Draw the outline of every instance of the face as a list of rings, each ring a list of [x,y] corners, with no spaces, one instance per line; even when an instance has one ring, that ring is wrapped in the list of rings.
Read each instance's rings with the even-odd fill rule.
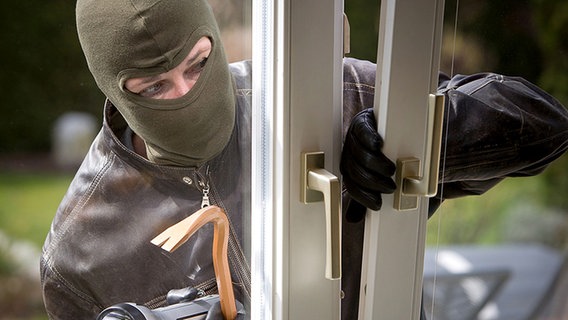
[[[195,45],[184,60],[177,66],[167,72],[153,76],[138,78],[132,78],[125,81],[125,88],[131,92],[147,98],[160,99],[173,99],[181,97],[188,93],[198,79],[206,63],[211,51],[211,40],[207,37],[202,37]]]

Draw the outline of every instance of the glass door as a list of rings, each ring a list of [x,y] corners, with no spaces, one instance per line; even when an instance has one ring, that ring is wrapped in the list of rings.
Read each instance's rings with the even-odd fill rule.
[[[388,0],[381,2],[375,99],[375,113],[377,117],[378,131],[385,140],[384,151],[387,156],[397,162],[396,181],[398,188],[394,195],[384,195],[381,212],[368,212],[366,218],[359,319],[420,319],[422,276],[426,225],[428,214],[428,198],[436,193],[442,129],[443,97],[436,95],[437,81],[439,66],[444,1],[434,0],[399,1]]]
[[[254,69],[253,152],[252,235],[253,319],[338,319],[341,294],[338,278],[325,272],[329,249],[327,238],[333,239],[326,228],[325,203],[319,202],[305,204],[302,197],[302,181],[307,178],[301,162],[306,151],[323,152],[323,168],[337,177],[340,148],[342,27],[342,3],[337,1],[318,4],[307,1],[294,0],[273,2],[258,0],[253,2],[253,53]],[[427,213],[431,168],[438,167],[432,156],[437,153],[428,147],[434,139],[430,134],[432,126],[428,120],[442,101],[434,96],[438,74],[442,22],[443,0],[386,1],[381,1],[380,30],[377,71],[376,111],[379,132],[385,139],[385,152],[389,158],[399,160],[399,169],[411,157],[408,173],[403,170],[398,172],[399,195],[385,196],[381,213],[369,212],[367,218],[364,266],[362,272],[359,319],[418,319],[420,312],[425,233]]]
[[[343,28],[343,1],[328,2],[295,0],[271,2],[258,0],[253,2],[253,100],[252,256],[253,319],[339,319],[341,298],[339,260],[336,232],[341,223],[333,218],[340,214],[332,191],[322,196],[309,185],[310,169],[321,168],[328,180],[337,179],[341,147]],[[376,113],[380,132],[385,138],[385,152],[393,159],[412,156],[422,161],[409,172],[401,173],[401,179],[418,180],[419,193],[428,194],[429,165],[431,156],[440,153],[426,147],[432,128],[426,122],[433,110],[444,103],[432,96],[436,88],[443,3],[433,0],[404,3],[384,0],[381,11],[381,31],[377,69]],[[424,197],[406,197],[406,190],[401,208],[395,209],[393,197],[385,197],[386,208],[380,213],[368,213],[360,309],[360,317],[366,319],[413,319],[419,316],[422,268],[427,213],[427,202]],[[306,192],[325,201],[309,202]],[[408,137],[409,128],[417,134]],[[335,190],[330,186],[319,189]]]
[[[253,80],[252,219],[252,319],[338,319],[340,311],[340,221],[340,189],[338,185],[341,132],[343,32],[343,4],[341,0],[329,1],[283,0],[276,1],[254,0],[253,5]],[[312,173],[301,170],[305,163]],[[315,152],[315,160],[305,153]],[[320,185],[320,177],[325,181]]]

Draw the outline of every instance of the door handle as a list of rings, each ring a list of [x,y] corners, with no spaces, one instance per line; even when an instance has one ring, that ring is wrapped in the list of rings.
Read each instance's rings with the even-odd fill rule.
[[[302,154],[301,173],[302,171],[301,200],[304,203],[308,203],[324,201],[326,226],[326,266],[325,277],[331,280],[341,279],[341,185],[339,180],[336,176],[324,169],[324,152],[308,152]]]
[[[422,163],[419,158],[411,157],[397,159],[397,168],[395,180],[398,187],[394,196],[394,203],[393,207],[397,210],[413,210],[417,208],[419,196],[430,197],[435,196],[437,192],[443,124],[444,110],[444,95],[438,94],[429,94],[428,112],[427,139],[424,160]]]

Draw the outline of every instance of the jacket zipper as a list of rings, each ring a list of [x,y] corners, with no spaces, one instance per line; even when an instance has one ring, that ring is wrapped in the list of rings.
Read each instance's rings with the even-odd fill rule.
[[[196,171],[195,176],[196,176],[197,184],[196,188],[201,191],[202,195],[201,208],[204,208],[210,206],[210,201],[209,194],[210,190],[209,177],[209,165],[206,169],[205,177],[204,177]],[[193,180],[189,177],[185,176],[182,179],[184,183],[191,186],[193,184]]]

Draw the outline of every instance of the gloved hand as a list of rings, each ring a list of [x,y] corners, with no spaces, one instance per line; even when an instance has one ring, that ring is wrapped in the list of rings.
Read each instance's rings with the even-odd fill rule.
[[[364,216],[367,208],[378,211],[382,205],[381,193],[393,193],[396,188],[396,184],[392,178],[396,169],[395,164],[382,153],[383,140],[376,130],[376,121],[371,107],[358,113],[353,119],[347,133],[342,151],[340,168],[345,186],[352,198],[347,210],[347,220],[354,222],[360,221]]]
[[[222,313],[220,301],[218,301],[210,308],[205,319],[206,320],[225,320]],[[235,300],[237,311],[237,317],[233,320],[244,320],[245,318],[246,313],[243,305],[237,300]]]

